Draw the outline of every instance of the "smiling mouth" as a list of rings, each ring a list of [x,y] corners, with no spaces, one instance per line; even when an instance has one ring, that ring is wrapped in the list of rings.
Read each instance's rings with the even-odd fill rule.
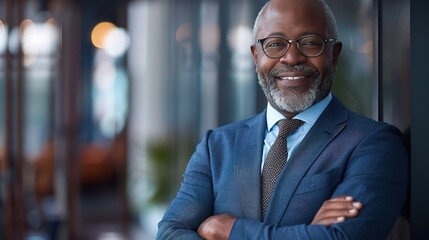
[[[300,73],[296,73],[294,74],[283,74],[279,75],[275,78],[277,83],[277,87],[288,88],[301,88],[310,84],[311,80],[311,76],[306,74]]]
[[[306,76],[293,76],[289,77],[279,77],[280,80],[298,80],[306,78]]]

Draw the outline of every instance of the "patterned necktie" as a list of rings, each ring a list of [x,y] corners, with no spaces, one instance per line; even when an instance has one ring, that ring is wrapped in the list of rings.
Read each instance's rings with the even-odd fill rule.
[[[278,136],[275,141],[268,153],[267,157],[265,161],[262,173],[261,181],[262,199],[262,220],[265,219],[266,214],[273,190],[277,182],[277,179],[286,163],[288,157],[287,144],[287,137],[294,132],[305,122],[297,119],[283,119],[277,123],[280,129]]]

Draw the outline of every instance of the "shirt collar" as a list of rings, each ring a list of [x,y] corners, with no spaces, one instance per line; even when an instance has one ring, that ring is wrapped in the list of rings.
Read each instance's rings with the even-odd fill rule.
[[[322,113],[326,108],[332,99],[332,95],[330,92],[326,97],[314,105],[310,107],[302,112],[296,115],[293,119],[298,119],[303,121],[313,126]],[[268,102],[267,107],[267,132],[271,131],[273,126],[280,120],[285,118],[282,114],[275,109]]]

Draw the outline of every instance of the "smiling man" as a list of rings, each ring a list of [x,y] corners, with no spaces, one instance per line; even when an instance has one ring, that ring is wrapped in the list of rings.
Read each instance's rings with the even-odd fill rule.
[[[255,22],[254,31],[255,43],[251,48],[259,82],[268,100],[266,111],[251,118],[230,124],[207,132],[189,162],[180,190],[168,209],[159,225],[158,239],[329,239],[385,239],[405,202],[408,182],[408,160],[401,138],[401,133],[393,126],[375,121],[350,111],[331,93],[331,89],[342,45],[339,41],[335,19],[329,7],[321,0],[271,0],[261,10]]]

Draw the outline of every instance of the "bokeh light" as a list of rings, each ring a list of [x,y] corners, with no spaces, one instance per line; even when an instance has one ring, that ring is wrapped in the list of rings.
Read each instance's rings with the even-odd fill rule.
[[[108,32],[116,28],[116,27],[113,23],[109,22],[100,22],[102,23],[98,23],[93,29],[91,33],[91,40],[94,46],[98,48],[105,48],[105,39]]]
[[[116,28],[111,30],[106,34],[104,42],[105,49],[106,53],[112,57],[119,57],[123,55],[127,50],[129,46],[129,38],[127,32],[122,28]]]
[[[127,50],[129,46],[129,39],[128,34],[125,29],[119,28],[114,24],[110,22],[101,22],[96,25],[93,29],[91,33],[91,40],[94,46],[101,49],[104,49],[108,55],[115,58],[123,55]]]
[[[218,24],[213,23],[209,23],[202,26],[201,26],[199,38],[200,42],[201,49],[205,52],[213,52],[217,51],[220,45],[220,29]]]
[[[59,43],[59,38],[55,20],[51,19],[43,23],[34,23],[31,19],[26,19],[20,24],[20,28],[22,35],[22,46],[24,54],[29,55],[45,55],[52,54],[56,50]]]
[[[178,27],[176,33],[176,41],[182,45],[183,46],[189,46],[190,44],[189,40],[190,41],[192,34],[192,23],[190,22],[185,22]]]
[[[253,42],[253,34],[252,30],[249,26],[243,25],[237,25],[237,26],[233,28],[233,29],[228,36],[228,43],[231,49],[233,49],[241,54],[245,54],[250,53],[250,49],[249,46],[251,46]]]
[[[8,33],[7,27],[0,19],[0,54],[4,53],[5,50],[7,45]]]
[[[93,107],[94,109],[93,116],[96,121],[103,136],[108,138],[112,138],[117,134],[122,131],[126,123],[128,108],[128,102],[127,98],[128,94],[128,78],[124,70],[121,66],[117,65],[117,61],[113,58],[103,49],[97,49],[94,61],[93,82],[92,97]]]

